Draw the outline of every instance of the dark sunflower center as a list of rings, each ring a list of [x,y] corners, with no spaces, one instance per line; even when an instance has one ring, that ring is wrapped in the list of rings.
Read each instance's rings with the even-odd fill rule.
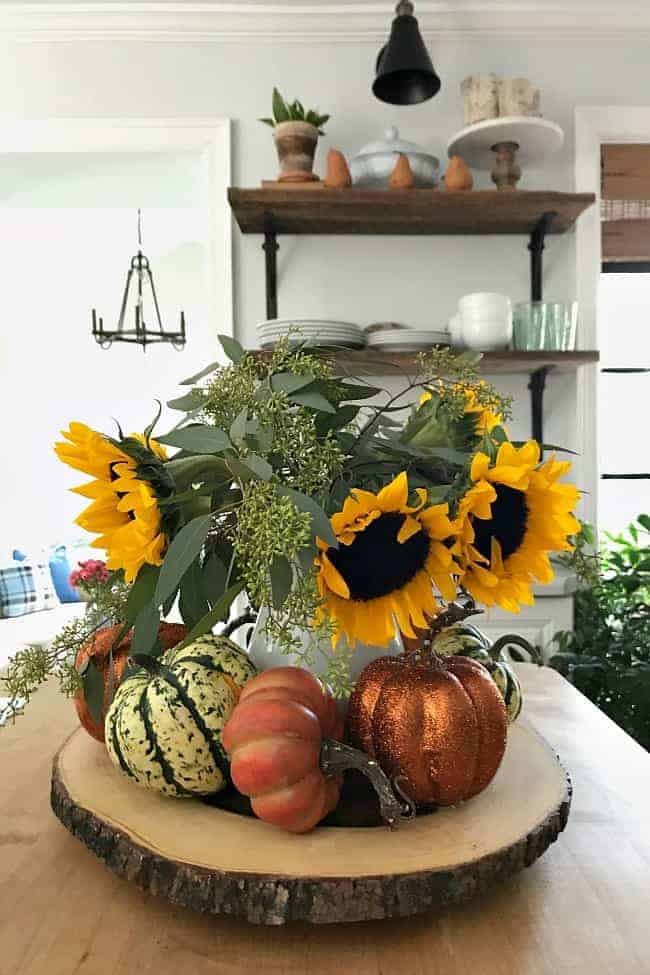
[[[492,516],[489,520],[474,518],[473,523],[475,534],[474,545],[483,556],[489,560],[491,556],[491,544],[493,537],[500,543],[502,556],[504,560],[518,550],[525,536],[528,516],[528,509],[524,492],[502,485],[493,485],[497,493],[496,501],[491,504]]]
[[[329,548],[327,554],[349,587],[351,599],[365,601],[383,596],[401,589],[424,567],[429,551],[429,536],[422,529],[402,544],[397,541],[397,536],[406,516],[395,512],[383,514],[363,531],[356,534],[354,542],[348,546],[342,544],[338,550]]]

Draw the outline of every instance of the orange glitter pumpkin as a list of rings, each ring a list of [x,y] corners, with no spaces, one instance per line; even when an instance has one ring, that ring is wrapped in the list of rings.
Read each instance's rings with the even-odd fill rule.
[[[459,655],[444,659],[415,653],[397,657],[382,657],[371,662],[361,674],[350,700],[348,725],[351,742],[377,760],[390,779],[401,778],[400,787],[418,804],[452,805],[476,795],[490,783],[500,765],[506,747],[507,717],[503,699],[486,669],[476,661]]]
[[[98,630],[80,649],[76,658],[76,665],[78,669],[90,658],[100,673],[104,682],[104,701],[103,716],[104,718],[111,702],[109,698],[110,686],[109,653],[121,628],[120,624]],[[90,712],[82,688],[75,694],[74,701],[80,723],[90,735],[98,741],[104,742],[104,722],[97,722]],[[115,687],[117,687],[123,675],[131,649],[132,631],[130,631],[113,651],[113,666]],[[161,623],[159,631],[159,637],[164,650],[170,649],[183,640],[188,632],[183,624]]]

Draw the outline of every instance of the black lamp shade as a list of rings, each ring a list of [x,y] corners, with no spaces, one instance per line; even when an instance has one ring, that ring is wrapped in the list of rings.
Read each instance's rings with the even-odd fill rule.
[[[417,19],[410,14],[401,13],[393,21],[389,41],[380,52],[377,61],[377,72],[372,91],[378,99],[391,104],[404,105],[421,103],[433,97],[440,90],[441,82],[435,71],[430,57],[419,30]]]

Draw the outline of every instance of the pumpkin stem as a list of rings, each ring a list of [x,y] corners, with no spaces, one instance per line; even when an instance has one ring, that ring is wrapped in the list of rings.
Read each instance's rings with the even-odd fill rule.
[[[390,781],[376,761],[361,751],[341,742],[331,739],[327,739],[322,742],[320,764],[323,774],[333,776],[355,768],[367,777],[375,790],[379,801],[381,818],[390,828],[396,828],[403,823],[410,821],[416,814],[415,804],[399,785],[399,780]]]
[[[430,650],[435,636],[453,624],[461,622],[471,616],[481,614],[482,610],[476,608],[474,601],[470,599],[464,604],[450,603],[447,608],[435,617],[429,618],[429,628],[425,630],[415,628],[416,638],[409,638],[401,634],[405,654],[418,653],[424,650]]]
[[[541,666],[542,660],[539,650],[523,637],[516,634],[506,634],[497,639],[489,649],[490,656],[494,659],[498,661],[501,650],[510,645],[514,645],[519,647],[525,651],[530,657],[531,661]]]
[[[152,676],[158,676],[166,669],[159,659],[148,654],[131,654],[128,662],[144,669]]]

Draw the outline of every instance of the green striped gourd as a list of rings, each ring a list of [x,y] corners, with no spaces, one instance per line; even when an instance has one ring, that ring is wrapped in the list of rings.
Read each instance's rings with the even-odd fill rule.
[[[139,785],[173,797],[187,797],[211,794],[223,788],[229,777],[229,763],[221,741],[222,730],[235,706],[244,684],[257,673],[244,651],[226,637],[206,635],[187,646],[166,652],[161,658],[138,658],[145,666],[121,682],[106,717],[105,736],[109,754],[114,764]]]
[[[432,647],[440,656],[463,655],[476,660],[486,667],[504,699],[509,722],[514,722],[521,712],[523,700],[520,682],[505,651],[507,646],[514,644],[520,646],[536,660],[538,652],[522,637],[515,635],[502,636],[493,645],[489,640],[478,628],[467,622],[451,624],[434,637]]]

